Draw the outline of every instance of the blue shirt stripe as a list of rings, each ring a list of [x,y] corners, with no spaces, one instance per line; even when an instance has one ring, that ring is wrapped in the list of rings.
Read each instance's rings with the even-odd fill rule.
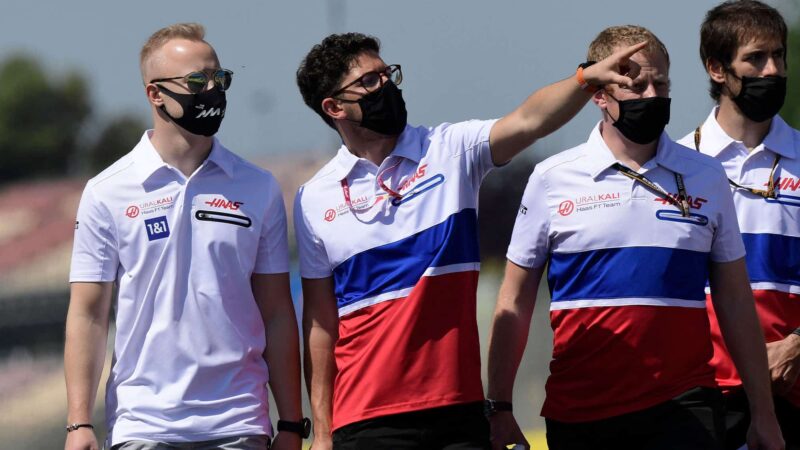
[[[425,271],[430,267],[441,267],[455,264],[476,263],[480,261],[477,233],[477,214],[475,209],[465,209],[448,217],[445,221],[430,228],[398,241],[370,249],[351,257],[337,266],[333,271],[338,308],[342,308],[357,301],[384,293],[415,286]]]
[[[639,297],[654,298],[666,298],[705,301],[704,289],[708,274],[709,254],[705,252],[657,247],[629,247],[594,250],[576,253],[551,253],[548,271],[548,281],[553,302],[583,299],[605,299]]]
[[[742,236],[746,250],[746,263],[751,282],[770,282],[796,285],[800,285],[800,238],[796,237],[773,234],[764,234],[742,233]]]

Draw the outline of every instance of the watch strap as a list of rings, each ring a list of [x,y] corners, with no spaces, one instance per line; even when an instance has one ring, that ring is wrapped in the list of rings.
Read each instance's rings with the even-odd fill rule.
[[[310,433],[311,425],[310,419],[304,417],[298,422],[288,421],[282,420],[278,420],[277,425],[277,429],[279,432],[284,431],[295,433],[299,435],[304,439],[309,437]]]

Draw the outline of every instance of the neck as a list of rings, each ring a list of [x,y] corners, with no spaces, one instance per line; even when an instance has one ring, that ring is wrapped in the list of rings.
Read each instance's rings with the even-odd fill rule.
[[[359,127],[339,126],[338,131],[345,145],[350,152],[358,157],[366,159],[378,166],[389,156],[394,149],[398,140],[399,136],[387,136]]]
[[[183,130],[173,123],[161,122],[156,121],[153,133],[150,139],[152,144],[164,162],[177,169],[187,177],[191,176],[209,155],[213,144],[213,137],[194,135]]]
[[[730,98],[722,95],[716,117],[717,122],[726,134],[733,139],[741,142],[750,150],[760,145],[769,131],[772,121],[772,119],[761,122],[755,122],[747,118]]]
[[[631,141],[626,138],[615,128],[610,120],[606,120],[601,123],[601,136],[613,155],[619,162],[636,171],[638,171],[644,164],[655,156],[657,151],[658,139],[648,144],[638,144]]]

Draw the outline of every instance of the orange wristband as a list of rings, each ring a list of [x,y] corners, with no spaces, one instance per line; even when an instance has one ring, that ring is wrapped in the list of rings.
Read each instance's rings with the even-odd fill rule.
[[[595,93],[601,88],[598,86],[591,85],[584,79],[583,74],[584,67],[580,66],[577,69],[575,76],[577,82],[581,89],[590,93]]]

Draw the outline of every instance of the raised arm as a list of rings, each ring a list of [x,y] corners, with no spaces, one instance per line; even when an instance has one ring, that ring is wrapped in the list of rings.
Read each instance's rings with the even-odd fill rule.
[[[549,85],[534,92],[515,110],[498,121],[494,126],[490,134],[490,144],[493,162],[498,165],[506,163],[514,156],[541,138],[555,131],[571,119],[579,112],[592,96],[590,92],[582,90],[575,77],[571,77]],[[629,63],[629,57],[646,46],[646,41],[616,52],[607,58],[583,70],[583,78],[589,85],[598,86],[612,83],[629,86],[636,75]]]

